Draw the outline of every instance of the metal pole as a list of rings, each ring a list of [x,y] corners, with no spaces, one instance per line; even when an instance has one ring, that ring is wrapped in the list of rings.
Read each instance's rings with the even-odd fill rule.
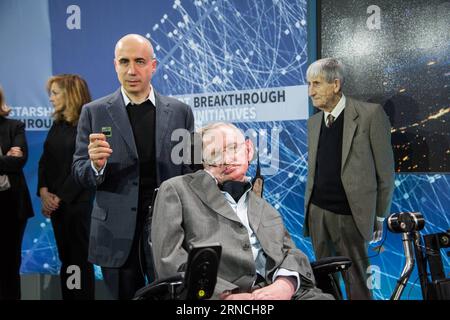
[[[390,299],[393,300],[399,300],[414,267],[414,262],[413,249],[410,234],[406,232],[402,234],[402,241],[406,259],[405,265],[401,275],[393,292]]]

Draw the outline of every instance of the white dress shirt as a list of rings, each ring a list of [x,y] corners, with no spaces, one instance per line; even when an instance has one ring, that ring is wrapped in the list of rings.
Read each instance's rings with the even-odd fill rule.
[[[326,124],[327,122],[327,118],[329,114],[330,114],[333,116],[334,120],[336,120],[340,114],[341,114],[345,107],[346,103],[346,98],[343,93],[339,101],[332,111],[331,113],[329,112],[324,111],[324,120]]]
[[[265,265],[266,267],[266,259],[264,252],[258,239],[255,233],[252,229],[249,223],[248,214],[248,193],[251,192],[251,186],[241,197],[237,203],[229,193],[225,191],[221,191],[230,206],[237,215],[241,222],[246,228],[249,236],[250,244],[251,244],[253,257],[255,261],[255,268],[258,274],[265,278],[266,272]],[[288,270],[283,268],[279,268],[274,274],[272,278],[273,283],[277,277],[282,276],[288,276],[295,277],[297,281],[296,284],[296,292],[300,286],[300,277],[298,272]],[[215,179],[216,183],[218,183],[217,179],[207,170],[204,170],[209,174]],[[247,180],[250,182],[251,178],[247,176]]]

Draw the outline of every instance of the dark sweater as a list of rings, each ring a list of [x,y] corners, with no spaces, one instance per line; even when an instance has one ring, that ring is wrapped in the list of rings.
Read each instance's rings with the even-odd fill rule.
[[[155,117],[156,113],[155,106],[148,100],[138,105],[128,104],[126,108],[135,139],[139,160],[140,183],[139,188],[139,210],[141,213],[145,213],[151,203],[153,192],[156,187],[156,168],[155,145]]]
[[[341,179],[342,147],[345,108],[329,129],[324,122],[322,123],[317,153],[316,170],[314,180],[314,187],[311,200],[312,203],[321,208],[337,214],[351,215],[351,211]]]

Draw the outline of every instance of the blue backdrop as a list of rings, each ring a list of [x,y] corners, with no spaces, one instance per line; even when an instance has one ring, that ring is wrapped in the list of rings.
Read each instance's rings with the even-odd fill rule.
[[[50,121],[51,110],[45,90],[45,82],[50,75],[60,73],[77,73],[86,79],[94,99],[109,93],[118,87],[113,65],[113,52],[116,41],[126,33],[140,33],[152,41],[159,64],[153,83],[157,91],[163,94],[177,96],[192,103],[192,97],[247,92],[251,94],[269,90],[281,92],[283,97],[271,102],[259,102],[252,106],[242,104],[209,106],[208,110],[251,108],[249,117],[213,115],[209,120],[228,120],[236,122],[244,129],[254,129],[258,136],[258,144],[266,178],[265,198],[281,212],[290,233],[298,246],[314,259],[309,240],[302,236],[304,210],[303,206],[307,169],[306,123],[308,104],[305,88],[305,72],[308,60],[307,33],[309,21],[306,0],[266,0],[262,1],[240,0],[193,1],[103,0],[57,0],[1,0],[0,5],[0,41],[6,45],[1,51],[0,68],[0,82],[14,111],[13,117],[26,121],[30,156],[25,171],[32,195],[36,217],[29,221],[24,241],[22,272],[58,273],[59,263],[50,222],[40,215],[40,203],[36,195],[37,165]],[[442,174],[406,175],[397,174],[392,212],[407,210],[422,211],[427,221],[425,233],[441,231],[449,228],[450,178]],[[376,298],[384,299],[390,296],[404,260],[399,236],[387,233],[383,252],[378,255],[373,251],[372,281]],[[420,288],[414,273],[403,297],[420,298]],[[196,116],[197,126],[205,122],[200,109],[193,108]]]

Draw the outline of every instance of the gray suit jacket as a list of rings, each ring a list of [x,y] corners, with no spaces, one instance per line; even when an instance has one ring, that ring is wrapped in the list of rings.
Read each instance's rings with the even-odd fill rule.
[[[389,214],[394,186],[394,159],[391,144],[390,123],[383,109],[380,105],[362,102],[347,97],[344,115],[344,123],[342,149],[342,156],[341,177],[345,192],[356,224],[362,236],[367,240],[372,239],[376,217],[384,217]],[[309,205],[314,185],[314,177],[316,166],[316,158],[321,126],[323,122],[323,112],[321,111],[311,117],[308,121],[308,176],[305,197],[305,213],[304,232],[305,236],[309,236],[308,223],[308,217]]]
[[[214,179],[206,171],[200,170],[195,173],[169,179],[161,185],[155,204],[152,225],[152,239],[155,264],[158,277],[163,278],[176,274],[179,267],[187,261],[189,246],[193,244],[209,244],[218,241],[222,246],[222,252],[218,274],[218,280],[215,291],[215,298],[223,291],[239,288],[241,292],[249,292],[256,277],[255,264],[247,231],[218,188]],[[307,257],[296,247],[285,228],[280,214],[264,200],[249,192],[248,212],[249,222],[256,235],[267,257],[266,270],[266,280],[270,284],[275,271],[280,268],[298,272],[301,278],[301,291],[314,288],[314,277]]]
[[[72,169],[74,178],[78,183],[87,188],[97,188],[93,205],[89,246],[89,261],[104,267],[121,267],[128,257],[135,232],[138,202],[139,170],[138,155],[132,130],[121,93],[120,89],[114,93],[83,106],[80,117],[76,142],[76,147]],[[194,128],[193,114],[190,107],[175,99],[155,94],[156,102],[156,115],[155,142],[158,184],[167,179],[190,171],[188,166],[174,164],[170,159],[172,147],[179,142],[171,142],[172,131],[179,128],[184,128],[192,132]],[[89,133],[101,133],[103,127],[110,127],[112,135],[107,139],[113,151],[108,161],[103,175],[99,178],[95,176],[88,153]]]

